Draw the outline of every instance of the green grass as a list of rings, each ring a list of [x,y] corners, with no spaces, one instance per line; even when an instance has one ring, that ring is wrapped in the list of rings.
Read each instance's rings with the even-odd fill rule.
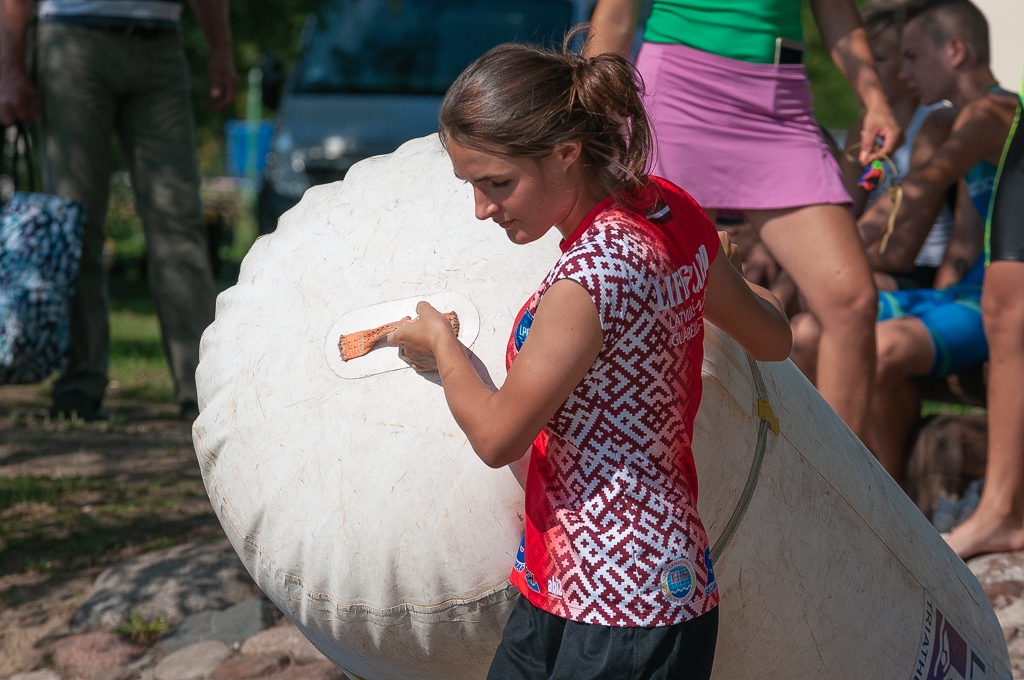
[[[109,485],[106,481],[83,477],[54,479],[46,477],[21,476],[23,477],[0,477],[0,512],[20,503],[44,503],[53,504],[75,492],[107,489]]]
[[[150,481],[126,482],[96,477],[57,479],[41,476],[24,476],[11,478],[0,477],[0,575],[25,571],[48,572],[89,567],[107,562],[122,550],[133,546],[154,549],[177,543],[200,527],[215,525],[211,511],[193,514],[177,512],[181,499],[202,494],[201,485],[187,479],[165,487]]]
[[[131,612],[123,625],[115,630],[116,633],[129,638],[141,645],[149,646],[169,628],[160,616],[154,619],[146,619],[136,612]]]
[[[922,405],[921,416],[926,417],[934,415],[986,415],[986,409],[979,407],[956,403],[944,402],[929,400],[923,400]]]
[[[111,341],[110,346],[110,380],[118,382],[118,393],[119,397],[159,402],[170,402],[173,398],[173,386],[168,365],[163,353],[159,325],[155,314],[147,314],[126,310],[111,312],[110,320]]]

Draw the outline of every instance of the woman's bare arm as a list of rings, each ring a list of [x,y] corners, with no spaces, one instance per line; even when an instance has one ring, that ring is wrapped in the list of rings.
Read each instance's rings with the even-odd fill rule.
[[[900,129],[889,106],[879,80],[860,12],[852,0],[810,0],[811,8],[824,43],[834,63],[851,85],[865,109],[861,134],[861,150],[859,156],[862,165],[866,165],[883,154],[891,155],[897,147],[900,135]],[[871,151],[878,137],[883,139],[882,148],[877,152]]]
[[[466,349],[456,338],[447,320],[429,304],[422,302],[416,307],[420,318],[388,336],[389,344],[401,346],[405,356],[415,367],[428,370],[436,367],[440,374],[447,401],[456,421],[483,462],[492,467],[502,467],[521,458],[539,433],[584,377],[598,356],[604,339],[596,306],[588,291],[573,280],[560,280],[550,287],[541,299],[528,337],[511,368],[501,389],[495,392],[483,382],[471,363]]]
[[[703,317],[733,337],[754,359],[761,361],[781,361],[789,357],[792,346],[792,332],[780,302],[768,291],[762,287],[746,282],[721,249],[718,255],[710,264]]]
[[[604,53],[616,53],[628,58],[631,46],[636,29],[639,4],[636,0],[598,0],[591,17],[590,39],[586,47],[586,56],[592,56]]]

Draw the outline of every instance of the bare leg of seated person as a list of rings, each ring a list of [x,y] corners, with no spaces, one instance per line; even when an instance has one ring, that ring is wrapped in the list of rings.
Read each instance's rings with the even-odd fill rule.
[[[821,334],[821,326],[812,314],[805,312],[793,317],[791,321],[793,336],[793,347],[790,358],[812,384],[816,384],[818,350]]]
[[[843,205],[817,205],[793,209],[765,211],[755,210],[746,211],[747,217],[759,231],[761,239],[781,266],[793,279],[822,329],[818,353],[816,386],[825,399],[862,441],[868,441],[867,419],[875,369],[875,322],[878,300],[868,263],[849,210]]]
[[[927,374],[934,360],[929,332],[917,318],[905,317],[900,319],[885,321],[877,326],[878,365],[874,396],[872,403],[871,439],[866,443],[886,470],[898,483],[903,484],[909,439],[919,419],[921,399],[916,377]],[[821,326],[811,314],[804,313],[793,318],[794,345],[791,359],[812,383],[815,382],[818,345],[821,334]]]
[[[979,506],[974,514],[954,530],[947,540],[952,548],[964,559],[980,553],[1024,549],[1024,294],[1024,262],[999,261],[991,263],[986,274],[982,299],[985,331],[989,345],[988,414],[989,441],[985,485]]]
[[[919,319],[909,316],[880,322],[877,327],[878,369],[874,395],[872,400],[871,441],[867,443],[872,452],[893,479],[902,486],[904,482],[910,437],[920,417],[921,395],[916,378],[929,372],[934,361],[934,352],[929,331]]]

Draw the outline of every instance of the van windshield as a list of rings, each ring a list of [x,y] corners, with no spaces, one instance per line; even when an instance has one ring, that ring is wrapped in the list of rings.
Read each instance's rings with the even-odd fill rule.
[[[443,94],[463,69],[493,46],[506,42],[523,42],[559,46],[572,20],[572,4],[567,0],[336,0],[321,12],[299,65],[295,87],[296,92],[317,93]]]

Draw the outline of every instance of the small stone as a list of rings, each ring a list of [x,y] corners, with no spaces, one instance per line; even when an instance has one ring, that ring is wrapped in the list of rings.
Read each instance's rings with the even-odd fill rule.
[[[157,664],[153,671],[153,680],[205,680],[210,677],[215,669],[231,656],[231,649],[223,642],[215,641],[196,643],[183,648],[167,656]]]
[[[230,644],[240,642],[262,631],[274,622],[280,615],[279,611],[266,597],[254,597],[219,612],[202,612],[189,617],[162,639],[160,648],[169,653],[175,651],[196,642],[214,640]]]
[[[119,666],[119,667],[105,671],[92,678],[91,680],[131,680],[139,675],[138,671],[130,666]]]
[[[21,673],[10,676],[7,680],[62,680],[61,676],[54,671],[49,669],[39,670]]]
[[[266,680],[347,680],[346,675],[342,670],[329,661],[322,661],[311,664],[299,666],[292,666],[266,677]]]
[[[1024,600],[1016,600],[1007,607],[995,610],[996,615],[1002,629],[1003,628],[1011,628],[1024,629]]]
[[[52,645],[52,653],[55,666],[63,670],[66,677],[90,680],[108,671],[127,664],[142,654],[142,649],[113,633],[89,633],[61,638]]]
[[[295,625],[290,623],[266,630],[251,637],[244,642],[240,650],[241,655],[280,653],[287,655],[295,664],[306,664],[325,661],[324,655],[320,653],[298,629]]]
[[[262,676],[279,669],[288,664],[288,656],[283,654],[260,654],[254,655],[239,656],[229,660],[217,668],[212,675],[212,680],[242,680]]]
[[[1024,595],[1024,583],[1016,581],[1004,581],[1000,582],[991,583],[983,588],[991,604],[994,609],[1000,609],[1005,608]]]
[[[1008,643],[1007,648],[1011,657],[1014,657],[1019,660],[1024,656],[1024,637],[1016,637]]]

